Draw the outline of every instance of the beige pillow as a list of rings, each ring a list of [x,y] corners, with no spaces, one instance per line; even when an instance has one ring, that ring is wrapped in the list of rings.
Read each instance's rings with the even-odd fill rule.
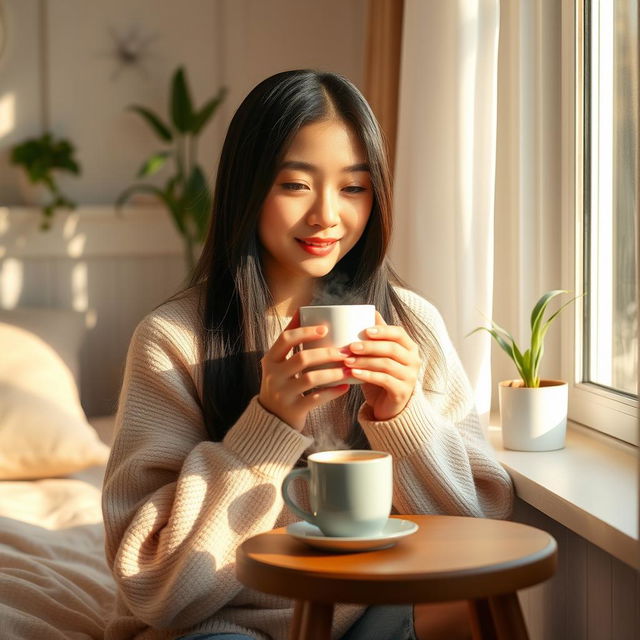
[[[48,345],[53,348],[70,370],[74,377],[77,386],[80,382],[79,361],[79,354],[85,334],[86,313],[72,310],[41,307],[19,307],[11,309],[0,309],[0,323],[5,323],[23,328],[39,337]]]
[[[80,404],[77,387],[71,371],[56,351],[39,337],[28,330],[0,321],[0,479],[22,479],[61,476],[107,461],[109,449],[99,439],[87,420]]]

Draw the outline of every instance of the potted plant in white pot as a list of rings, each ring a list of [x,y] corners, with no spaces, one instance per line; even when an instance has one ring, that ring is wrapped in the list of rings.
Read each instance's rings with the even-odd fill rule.
[[[544,348],[544,339],[551,324],[561,311],[574,301],[575,297],[568,301],[545,320],[544,316],[548,305],[553,298],[570,292],[563,290],[552,290],[544,294],[536,303],[531,314],[531,346],[524,352],[519,348],[511,334],[492,320],[492,328],[480,327],[471,332],[487,331],[513,362],[521,378],[499,382],[500,415],[504,448],[523,451],[549,451],[563,448],[565,444],[567,413],[568,383],[562,380],[540,379],[539,374]]]
[[[63,194],[56,179],[56,174],[60,172],[67,172],[77,175],[81,173],[80,165],[75,158],[75,146],[66,138],[56,138],[49,132],[45,132],[40,136],[27,139],[16,145],[11,150],[10,162],[15,165],[24,169],[29,186],[41,187],[43,191],[41,196],[35,191],[30,191],[25,198],[28,205],[40,204],[43,213],[40,226],[43,231],[50,228],[53,215],[57,208],[63,208],[74,209],[76,205],[72,200]],[[25,185],[24,191],[28,191]]]

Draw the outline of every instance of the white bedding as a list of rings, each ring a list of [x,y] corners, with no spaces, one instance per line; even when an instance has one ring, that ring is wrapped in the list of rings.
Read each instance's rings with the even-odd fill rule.
[[[100,488],[105,467],[94,467],[65,478],[51,478],[29,481],[0,481],[0,639],[5,640],[32,640],[36,638],[45,640],[103,638],[104,623],[114,599],[115,586],[104,559],[104,538],[102,522]],[[111,419],[95,426],[104,435],[112,423]]]

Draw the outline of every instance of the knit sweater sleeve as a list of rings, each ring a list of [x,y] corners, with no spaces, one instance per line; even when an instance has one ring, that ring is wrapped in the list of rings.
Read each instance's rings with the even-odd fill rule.
[[[505,518],[511,513],[513,502],[513,488],[510,478],[498,461],[482,432],[470,385],[440,315],[434,307],[415,294],[404,292],[403,297],[407,305],[426,325],[430,338],[423,354],[423,363],[419,381],[409,402],[401,413],[388,421],[376,421],[369,406],[365,403],[360,411],[359,420],[373,449],[389,451],[394,457],[394,509],[400,513],[430,513]]]
[[[280,484],[311,440],[263,409],[255,397],[221,443],[208,440],[196,388],[200,369],[193,337],[193,318],[181,316],[175,309],[150,315],[137,328],[129,350],[117,419],[117,434],[107,468],[103,494],[103,509],[106,532],[106,554],[122,598],[135,617],[156,628],[185,628],[212,616],[242,589],[234,576],[235,548],[250,535],[272,529],[281,510]]]

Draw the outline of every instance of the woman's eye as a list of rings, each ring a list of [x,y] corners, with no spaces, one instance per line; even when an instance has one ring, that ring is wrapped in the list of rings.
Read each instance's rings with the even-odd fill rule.
[[[306,188],[306,185],[305,185],[301,183],[284,183],[280,186],[287,190],[296,191],[302,190]]]
[[[349,186],[344,188],[344,190],[349,193],[358,193],[362,192],[366,190],[364,187],[358,186]]]

